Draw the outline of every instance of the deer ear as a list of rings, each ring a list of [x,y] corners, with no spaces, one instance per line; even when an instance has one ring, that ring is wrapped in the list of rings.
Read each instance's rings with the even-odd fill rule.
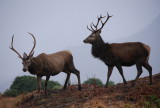
[[[30,58],[32,58],[34,54],[34,51],[33,51],[30,56]]]
[[[28,57],[26,53],[24,51],[23,55],[23,59],[27,59]]]

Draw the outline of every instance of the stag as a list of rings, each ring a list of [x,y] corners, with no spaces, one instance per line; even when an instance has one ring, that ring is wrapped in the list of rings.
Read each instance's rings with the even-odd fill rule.
[[[28,56],[24,51],[23,57],[19,54],[17,50],[13,47],[13,43],[14,35],[13,35],[10,49],[14,51],[14,52],[18,54],[19,58],[22,59],[23,69],[24,72],[29,71],[30,74],[35,75],[37,76],[38,86],[38,92],[40,92],[41,88],[41,78],[44,76],[46,76],[45,87],[45,94],[47,97],[47,91],[46,93],[47,88],[47,84],[50,77],[58,74],[61,72],[65,72],[67,75],[65,83],[63,89],[65,90],[67,86],[67,83],[70,77],[71,72],[72,73],[76,75],[78,79],[78,87],[79,91],[81,89],[80,78],[80,73],[75,67],[73,61],[73,57],[70,51],[66,50],[67,51],[62,51],[55,53],[51,54],[47,54],[43,53],[39,54],[37,57],[33,57],[34,51],[34,49],[36,45],[36,40],[33,34],[29,33],[33,38],[34,40],[34,45]]]
[[[84,41],[84,43],[88,43],[92,45],[92,49],[91,52],[93,56],[94,57],[99,59],[103,61],[108,67],[107,81],[106,82],[105,87],[109,86],[108,85],[109,80],[113,70],[114,66],[118,69],[120,74],[122,77],[124,84],[128,84],[127,83],[123,74],[123,71],[122,66],[129,66],[136,65],[137,71],[137,75],[132,85],[133,87],[135,84],[135,83],[143,72],[142,67],[142,66],[148,70],[149,71],[150,79],[150,84],[152,84],[152,68],[149,64],[148,62],[150,53],[150,48],[149,46],[144,44],[145,43],[137,42],[118,43],[111,43],[113,44],[105,43],[100,35],[102,29],[106,23],[112,16],[109,16],[108,12],[107,14],[107,18],[104,16],[100,15],[100,17],[98,17],[98,20],[96,24],[91,23],[90,28],[89,28],[87,24],[87,29],[92,32]],[[101,22],[101,26],[99,29],[98,27],[100,21]],[[105,22],[101,19],[106,18]]]

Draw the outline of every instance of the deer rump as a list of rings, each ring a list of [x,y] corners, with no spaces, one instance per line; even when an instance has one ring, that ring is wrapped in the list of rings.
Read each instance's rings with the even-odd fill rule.
[[[101,51],[97,51],[97,47],[95,52],[94,50],[93,52],[94,48],[92,49],[93,55],[94,57],[98,57],[98,58],[105,62],[105,64],[109,65],[113,65],[114,66],[116,64],[123,66],[131,66],[137,63],[143,63],[141,64],[148,62],[150,49],[149,46],[139,42],[129,42],[125,43],[114,43],[110,44],[106,43],[103,50],[102,46],[101,49],[102,49]],[[99,54],[99,57],[98,56]]]

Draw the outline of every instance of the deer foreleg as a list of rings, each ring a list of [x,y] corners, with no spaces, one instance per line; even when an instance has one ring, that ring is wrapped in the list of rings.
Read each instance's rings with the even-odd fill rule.
[[[108,87],[109,80],[112,73],[113,67],[114,66],[108,66],[108,70],[107,81],[105,85],[105,87]]]
[[[37,76],[38,86],[38,92],[40,92],[41,88],[41,77]]]

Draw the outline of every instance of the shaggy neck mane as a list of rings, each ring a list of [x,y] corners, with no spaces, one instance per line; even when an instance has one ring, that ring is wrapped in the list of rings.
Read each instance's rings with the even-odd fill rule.
[[[38,70],[38,68],[37,70],[38,64],[37,65],[38,61],[38,58],[37,57],[33,57],[31,60],[31,65],[28,69],[31,74],[35,75]]]
[[[107,59],[107,52],[108,54],[110,50],[110,46],[107,42],[106,44],[101,37],[100,35],[99,37],[92,45],[92,55],[96,58],[98,58],[102,60],[102,61]]]

